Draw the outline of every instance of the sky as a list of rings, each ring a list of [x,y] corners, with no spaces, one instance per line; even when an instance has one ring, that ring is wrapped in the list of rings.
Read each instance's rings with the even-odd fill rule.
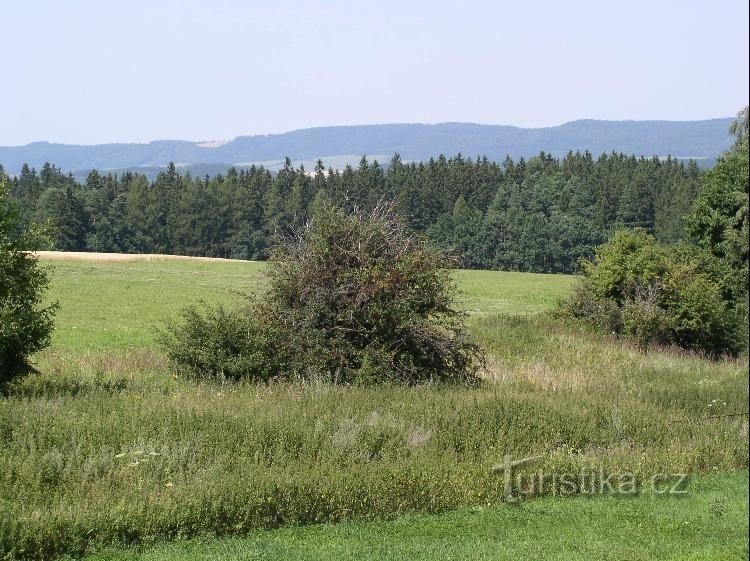
[[[274,133],[315,126],[409,122],[469,122],[537,127],[552,126],[580,118],[689,120],[731,116],[748,103],[748,0],[513,1],[335,1],[301,2],[113,0],[80,1],[0,0],[0,145],[19,145],[41,140],[79,144],[150,141],[155,139],[228,140],[241,135]]]

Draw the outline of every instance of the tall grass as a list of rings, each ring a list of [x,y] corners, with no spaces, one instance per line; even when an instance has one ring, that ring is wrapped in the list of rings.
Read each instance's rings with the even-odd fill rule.
[[[724,414],[748,412],[747,365],[741,360],[713,361],[665,348],[645,355],[623,344],[546,314],[568,290],[570,277],[469,271],[455,273],[465,291],[464,306],[472,312],[470,329],[488,349],[489,363],[484,382],[475,388],[444,386],[360,388],[294,383],[258,385],[196,383],[176,375],[153,344],[155,327],[181,307],[198,299],[226,303],[260,287],[260,264],[165,262],[113,263],[59,263],[54,264],[53,295],[61,304],[53,348],[36,357],[38,373],[17,381],[0,396],[0,558],[48,559],[56,555],[79,555],[106,545],[140,543],[205,534],[244,534],[256,528],[355,519],[387,518],[409,512],[437,512],[462,506],[494,504],[502,498],[502,482],[490,469],[505,456],[543,455],[532,470],[578,473],[589,466],[646,478],[657,472],[707,472],[748,466],[747,416]]]
[[[409,512],[437,512],[464,506],[499,502],[503,484],[490,468],[505,456],[543,455],[533,470],[577,473],[590,466],[646,478],[657,472],[703,472],[748,466],[747,416],[720,416],[748,410],[747,368],[742,360],[709,361],[701,357],[665,350],[644,355],[625,345],[548,316],[507,316],[487,314],[472,318],[472,329],[489,349],[491,359],[485,382],[475,388],[444,386],[361,388],[306,384],[245,385],[196,383],[173,375],[160,353],[150,350],[90,354],[51,350],[39,357],[38,373],[17,382],[0,404],[0,555],[40,559],[62,554],[80,554],[106,544],[141,543],[203,534],[241,534],[258,527],[386,517]]]

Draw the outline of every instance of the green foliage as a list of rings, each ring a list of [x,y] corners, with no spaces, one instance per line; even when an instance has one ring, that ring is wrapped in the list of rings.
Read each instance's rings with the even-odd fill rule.
[[[659,292],[656,284],[651,284],[644,288],[637,289],[634,297],[626,299],[621,309],[621,315],[622,331],[634,340],[641,350],[647,350],[652,344],[668,340],[672,319],[667,311],[659,305]]]
[[[274,335],[272,326],[263,324],[254,316],[255,312],[252,307],[246,306],[230,312],[220,304],[214,307],[204,305],[203,313],[195,306],[184,308],[177,318],[163,331],[161,339],[170,360],[192,372],[204,377],[235,380],[245,378],[265,381],[281,374],[283,365],[277,358],[277,351],[274,347],[274,341],[279,340]]]
[[[732,279],[725,288],[725,299],[733,302],[736,317],[740,318],[745,349],[748,341],[748,311],[750,307],[748,300],[749,279],[748,274],[748,261],[750,238],[748,211],[748,202],[750,194],[750,149],[748,143],[748,107],[744,107],[730,129],[736,140],[734,146],[720,158],[715,167],[704,175],[703,188],[693,205],[692,212],[686,218],[688,231],[702,248],[718,258],[724,266],[732,270]]]
[[[583,276],[572,297],[565,305],[570,314],[581,317],[611,332],[633,338],[643,349],[653,343],[670,344],[714,354],[740,352],[744,347],[741,313],[737,308],[737,294],[732,290],[733,278],[732,271],[715,258],[688,247],[671,247],[658,244],[655,239],[643,230],[623,230],[618,232],[605,244],[599,247],[594,260],[583,262]]]
[[[748,141],[750,126],[750,106],[746,106],[738,112],[736,118],[730,126],[729,131],[735,138],[734,148],[738,148]]]
[[[594,159],[590,153],[569,153],[560,160],[545,152],[528,160],[493,162],[484,157],[442,156],[423,162],[403,162],[397,153],[386,166],[362,158],[358,166],[326,171],[319,161],[311,175],[304,167],[295,168],[287,157],[278,172],[255,166],[209,177],[182,175],[173,164],[150,181],[145,175],[90,172],[82,186],[49,163],[40,172],[25,166],[13,182],[13,193],[19,202],[24,222],[49,219],[54,226],[54,242],[57,249],[193,255],[265,260],[275,233],[293,231],[328,205],[371,210],[380,199],[395,201],[394,209],[412,231],[425,234],[433,244],[458,256],[462,267],[561,273],[576,273],[579,259],[592,257],[593,251],[617,226],[644,226],[666,243],[686,240],[683,216],[691,206],[700,186],[698,166],[674,159],[642,158],[613,153]]]
[[[47,270],[39,267],[37,259],[27,251],[40,248],[43,239],[38,230],[23,228],[13,201],[9,197],[5,178],[0,172],[0,383],[7,381],[23,368],[28,357],[48,345],[53,327],[53,317],[56,306],[42,303],[48,284]]]
[[[45,190],[38,199],[35,220],[40,223],[49,223],[52,236],[52,249],[64,251],[82,251],[85,247],[85,240],[87,232],[87,219],[83,205],[78,196],[70,186],[64,187],[51,187]]]
[[[268,379],[271,375],[311,378],[323,377],[335,383],[368,383],[392,381],[411,384],[439,380],[470,381],[483,360],[480,348],[470,340],[464,325],[464,314],[453,308],[456,291],[448,266],[452,264],[446,255],[428,246],[422,238],[408,232],[387,205],[377,205],[372,212],[349,212],[330,206],[322,209],[314,220],[309,221],[294,235],[277,242],[268,267],[268,294],[259,304],[229,313],[222,308],[209,309],[204,316],[195,309],[184,310],[180,323],[173,324],[164,342],[171,360],[201,375],[222,374],[234,378]]]
[[[423,239],[409,232],[388,205],[378,204],[371,212],[355,211],[348,213],[337,207],[328,207],[294,236],[281,241],[272,252],[269,269],[268,317],[272,317],[291,343],[290,354],[293,371],[302,372],[308,369],[324,373],[334,382],[351,382],[364,364],[368,379],[389,380],[411,383],[436,380],[470,380],[481,363],[481,351],[470,339],[463,324],[464,314],[455,309],[456,288],[450,276],[451,260],[444,253],[429,247]]]
[[[720,158],[715,167],[704,175],[703,188],[695,202],[692,212],[687,219],[688,229],[699,245],[718,257],[726,260],[737,272],[739,285],[747,292],[748,286],[748,254],[749,232],[748,228],[749,156],[748,141],[746,137],[731,150]]]

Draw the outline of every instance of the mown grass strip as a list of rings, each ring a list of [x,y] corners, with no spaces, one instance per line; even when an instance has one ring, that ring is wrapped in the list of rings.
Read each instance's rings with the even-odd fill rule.
[[[686,497],[658,497],[648,494],[632,499],[601,497],[543,498],[515,506],[502,505],[485,508],[471,508],[443,514],[406,516],[392,521],[311,526],[259,532],[245,538],[203,539],[133,550],[110,549],[90,557],[85,561],[183,561],[213,561],[273,559],[277,561],[308,559],[341,561],[371,559],[387,561],[432,561],[444,559],[487,559],[514,561],[521,559],[548,561],[606,560],[610,561],[659,560],[727,561],[748,559],[747,470],[696,478],[690,483]]]

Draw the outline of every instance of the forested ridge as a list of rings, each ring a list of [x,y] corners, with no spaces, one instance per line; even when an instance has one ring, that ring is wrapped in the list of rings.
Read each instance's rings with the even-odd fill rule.
[[[396,154],[386,166],[363,158],[357,168],[325,169],[320,161],[313,170],[293,167],[290,160],[276,174],[257,166],[208,177],[190,177],[171,164],[153,181],[133,171],[120,174],[91,171],[83,184],[48,162],[38,171],[26,165],[11,181],[12,196],[18,201],[24,221],[50,223],[54,250],[184,254],[246,259],[264,259],[273,233],[300,225],[331,202],[347,207],[369,208],[382,199],[394,201],[395,207],[410,228],[423,233],[437,245],[455,250],[463,267],[544,272],[574,272],[580,259],[587,256],[618,227],[644,227],[665,243],[686,239],[683,220],[700,189],[701,172],[696,165],[671,158],[639,158],[611,152],[594,158],[590,153],[570,153],[561,159],[542,152],[534,158],[493,162],[484,157],[442,156],[419,163],[406,163]]]
[[[149,174],[158,166],[173,161],[192,169],[211,168],[210,174],[223,172],[232,165],[246,167],[253,163],[277,170],[283,163],[283,155],[310,168],[319,157],[332,167],[343,168],[346,163],[356,166],[359,154],[386,161],[394,152],[411,161],[423,161],[438,154],[485,154],[489,157],[530,158],[543,150],[560,158],[570,150],[598,154],[612,151],[640,155],[672,155],[678,159],[696,159],[702,168],[730,146],[732,141],[727,132],[731,117],[697,121],[611,121],[584,119],[544,128],[524,128],[512,126],[459,123],[422,124],[412,123],[315,127],[276,134],[243,136],[224,142],[200,142],[180,140],[158,140],[147,143],[119,143],[92,145],[78,145],[36,142],[22,146],[0,146],[0,159],[10,174],[18,174],[24,162],[39,169],[45,162],[52,162],[79,177],[81,170],[100,169],[116,170],[150,167]]]

